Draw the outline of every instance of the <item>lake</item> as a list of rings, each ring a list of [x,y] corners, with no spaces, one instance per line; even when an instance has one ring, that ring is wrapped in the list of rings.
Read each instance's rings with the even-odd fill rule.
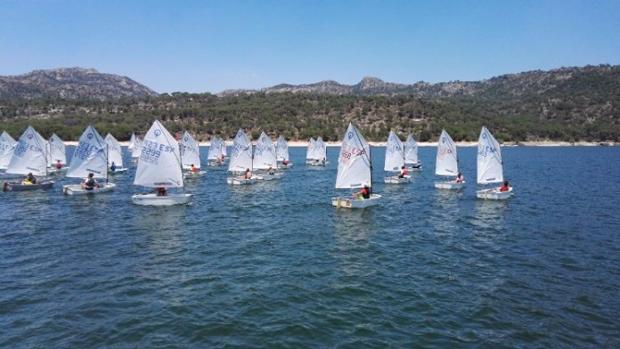
[[[290,148],[293,167],[282,180],[243,187],[227,186],[225,169],[210,169],[204,178],[187,182],[186,191],[196,194],[191,207],[151,208],[132,205],[130,195],[141,190],[132,185],[134,169],[113,179],[118,185],[115,192],[94,197],[64,197],[60,185],[77,181],[64,178],[52,192],[0,193],[0,348],[182,347],[340,347],[344,348],[383,347],[620,347],[620,147],[503,147],[505,173],[517,195],[505,202],[486,202],[475,199],[475,148],[459,148],[460,165],[468,184],[462,193],[438,191],[433,187],[435,148],[419,149],[424,168],[408,186],[382,184],[384,148],[373,148],[375,192],[384,196],[380,206],[356,211],[332,208],[329,200],[334,194],[338,148],[328,148],[328,168],[308,168],[304,166],[305,148]]]

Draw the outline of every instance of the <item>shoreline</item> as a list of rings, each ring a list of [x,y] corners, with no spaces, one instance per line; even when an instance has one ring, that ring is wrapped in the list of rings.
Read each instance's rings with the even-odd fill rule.
[[[528,141],[524,142],[508,142],[499,144],[503,147],[515,147],[519,146],[538,147],[584,147],[607,146],[620,146],[620,143],[610,142],[575,142],[553,141]],[[307,147],[308,143],[307,141],[288,141],[288,147]],[[456,142],[457,147],[476,147],[479,142]],[[437,147],[437,142],[418,142],[418,147]],[[371,146],[378,147],[385,147],[387,142],[368,142]],[[341,142],[325,142],[328,147],[340,147]],[[64,145],[70,145],[75,146],[79,143],[76,141],[64,141]],[[210,142],[199,142],[199,145],[205,147],[210,146]],[[129,146],[129,141],[122,141],[124,142],[119,142],[121,146]],[[230,146],[234,143],[231,141],[226,141],[226,146]]]

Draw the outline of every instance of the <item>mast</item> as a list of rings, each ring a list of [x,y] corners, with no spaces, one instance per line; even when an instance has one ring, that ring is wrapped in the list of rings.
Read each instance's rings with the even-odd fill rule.
[[[109,181],[109,146],[107,142],[106,143],[106,185]]]

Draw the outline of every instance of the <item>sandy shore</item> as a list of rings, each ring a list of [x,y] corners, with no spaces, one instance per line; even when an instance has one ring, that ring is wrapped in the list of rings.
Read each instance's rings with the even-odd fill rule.
[[[534,142],[522,142],[518,143],[510,142],[503,143],[500,145],[504,147],[517,146],[548,147],[586,146],[601,146],[601,142],[567,142],[545,141],[538,141]],[[288,143],[289,147],[307,147],[308,142],[304,141],[289,141]],[[476,147],[478,143],[476,142],[456,142],[458,147]],[[437,142],[418,142],[418,147],[437,147]],[[339,147],[342,142],[326,142],[327,147]],[[386,145],[386,142],[368,142],[373,146],[381,147]],[[75,146],[79,143],[75,141],[64,141],[65,145],[71,145]],[[620,145],[613,142],[602,142],[608,146],[616,146]],[[200,146],[209,146],[211,142],[200,142]],[[118,142],[123,146],[128,146],[129,142]],[[228,146],[232,146],[232,141],[225,141]]]

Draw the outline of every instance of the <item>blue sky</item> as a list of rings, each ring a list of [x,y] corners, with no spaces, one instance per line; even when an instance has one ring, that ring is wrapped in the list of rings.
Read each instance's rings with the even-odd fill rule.
[[[501,74],[530,70],[603,63],[620,64],[620,1],[481,1],[351,1],[347,0],[281,1],[258,0],[198,1],[126,1],[0,0],[0,75],[16,75],[35,69],[80,66],[128,76],[158,91],[216,92],[231,88],[258,88],[281,83],[306,83],[329,79],[351,84],[366,76],[375,76],[388,81],[411,83],[418,81],[478,80]]]

